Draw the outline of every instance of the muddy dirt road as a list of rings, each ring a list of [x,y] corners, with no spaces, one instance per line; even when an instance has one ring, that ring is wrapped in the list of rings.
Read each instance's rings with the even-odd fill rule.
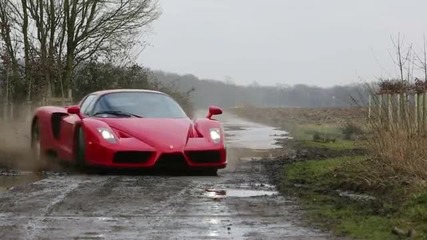
[[[220,171],[217,177],[151,175],[93,175],[74,173],[52,173],[40,180],[27,184],[21,184],[0,192],[0,239],[330,239],[330,237],[300,224],[300,213],[293,202],[277,195],[273,186],[269,186],[261,162],[244,159],[238,160],[239,154],[234,153],[233,148],[267,149],[272,147],[275,137],[286,134],[267,127],[240,120],[230,115],[225,115],[219,118],[225,122],[231,163],[229,168]]]

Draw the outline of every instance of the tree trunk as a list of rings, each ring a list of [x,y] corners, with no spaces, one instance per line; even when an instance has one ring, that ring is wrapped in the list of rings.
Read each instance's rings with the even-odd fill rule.
[[[31,101],[32,82],[31,75],[31,68],[29,59],[30,59],[29,53],[30,47],[28,36],[28,15],[27,2],[26,0],[22,0],[23,20],[23,24],[22,29],[24,45],[25,71],[25,82],[27,85],[27,101]]]

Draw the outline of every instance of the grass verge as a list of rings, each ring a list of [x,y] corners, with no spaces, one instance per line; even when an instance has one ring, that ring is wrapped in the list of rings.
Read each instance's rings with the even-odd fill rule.
[[[249,111],[234,111],[239,116],[288,130],[295,139],[290,142],[282,142],[286,147],[293,146],[296,154],[292,156],[286,156],[266,164],[267,171],[271,173],[272,182],[277,185],[281,192],[298,197],[301,201],[301,206],[305,209],[310,223],[332,231],[339,236],[348,236],[355,239],[427,239],[427,195],[426,182],[422,180],[425,175],[425,137],[412,134],[412,132],[401,128],[391,131],[384,131],[381,125],[374,129],[372,139],[347,138],[346,133],[354,131],[358,134],[357,126],[346,125],[346,119],[364,116],[345,110],[326,110],[264,109],[256,109]],[[362,119],[355,119],[358,126],[365,126]],[[344,117],[340,119],[340,113],[345,113]],[[369,155],[364,153],[369,150]]]
[[[356,239],[404,239],[408,237],[416,239],[427,239],[427,189],[418,189],[407,185],[403,182],[399,185],[394,182],[389,185],[383,185],[367,180],[371,161],[367,156],[359,153],[353,154],[343,154],[339,156],[331,154],[332,158],[327,155],[318,156],[314,155],[305,156],[295,161],[285,163],[282,174],[279,190],[288,195],[297,196],[306,210],[308,219],[326,229],[331,230],[338,236],[349,236]],[[351,144],[331,143],[321,147],[329,149],[331,153],[345,149],[350,150],[354,149]],[[305,151],[310,148],[312,153],[319,147],[317,143],[303,141],[299,146]]]

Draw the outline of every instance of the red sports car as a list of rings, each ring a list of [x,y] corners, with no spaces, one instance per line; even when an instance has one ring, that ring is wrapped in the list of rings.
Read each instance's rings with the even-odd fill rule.
[[[207,117],[193,121],[189,118],[178,103],[170,96],[162,92],[139,89],[118,89],[94,92],[84,97],[79,104],[66,107],[44,106],[37,109],[32,120],[31,133],[31,145],[38,159],[53,157],[62,160],[75,163],[81,166],[95,166],[119,168],[150,168],[163,167],[175,169],[179,167],[216,174],[218,169],[225,168],[227,163],[223,129],[221,123],[210,117],[223,113],[219,107],[211,106]]]

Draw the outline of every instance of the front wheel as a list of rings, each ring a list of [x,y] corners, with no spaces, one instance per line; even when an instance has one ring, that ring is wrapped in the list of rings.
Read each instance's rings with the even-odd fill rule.
[[[206,170],[208,176],[218,176],[218,169],[208,169],[210,170]]]
[[[196,173],[197,175],[206,176],[218,176],[217,172],[218,170],[213,168],[211,169],[207,169],[197,170]]]

